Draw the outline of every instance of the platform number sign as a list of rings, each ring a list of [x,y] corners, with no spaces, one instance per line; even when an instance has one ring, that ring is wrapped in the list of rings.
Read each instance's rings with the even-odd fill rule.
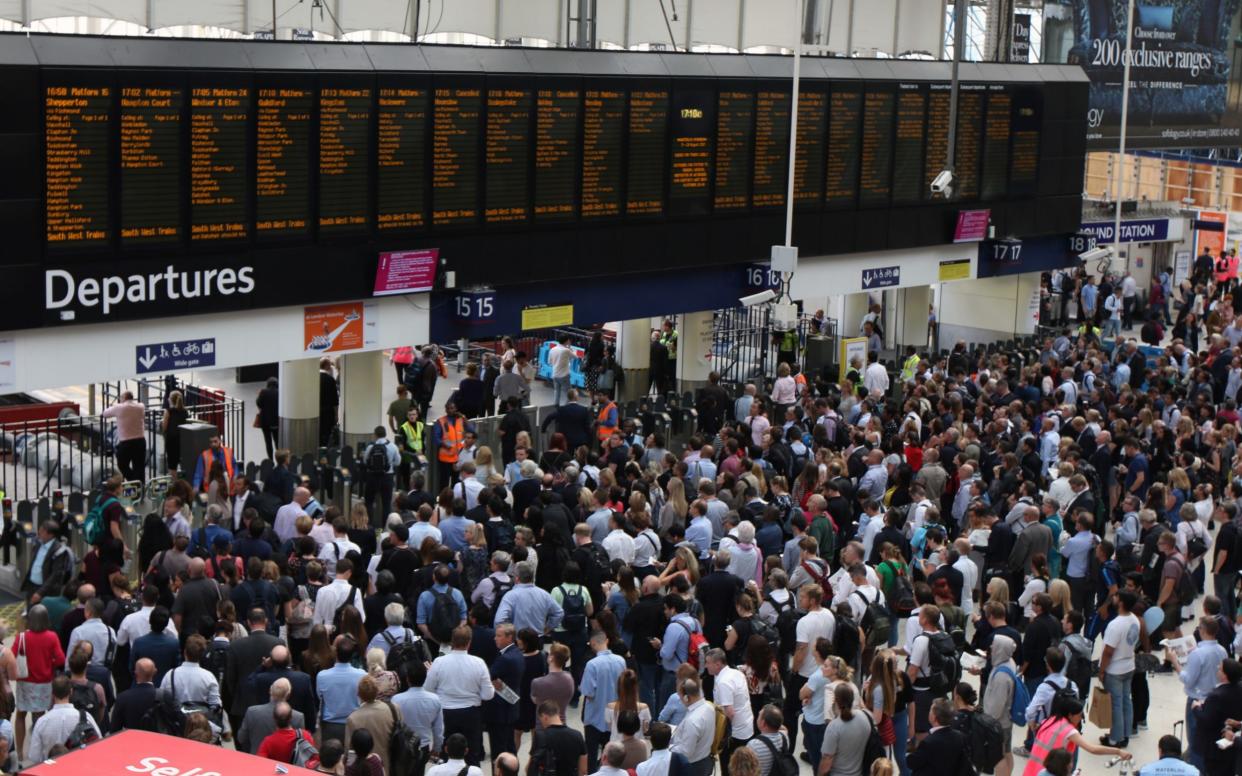
[[[1076,254],[1080,254],[1093,249],[1097,246],[1097,236],[1094,234],[1087,234],[1081,233],[1069,236],[1069,252]]]
[[[745,287],[752,291],[777,290],[781,288],[782,281],[781,272],[771,269],[767,264],[750,264],[745,267]]]
[[[1021,242],[1013,241],[1005,241],[993,243],[993,261],[1011,263],[1020,261],[1023,246]]]
[[[495,317],[496,305],[496,294],[493,290],[486,291],[468,291],[459,293],[455,298],[455,317],[460,321],[467,323],[479,323],[491,320]]]

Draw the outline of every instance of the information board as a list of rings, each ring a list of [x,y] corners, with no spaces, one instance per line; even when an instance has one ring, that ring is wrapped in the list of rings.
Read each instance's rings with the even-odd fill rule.
[[[354,233],[366,230],[368,223],[370,184],[370,156],[372,93],[371,88],[321,88],[319,102],[319,226],[322,233]]]
[[[927,115],[926,148],[924,172],[924,184],[922,188],[925,197],[932,199],[943,199],[942,195],[932,193],[930,187],[935,178],[947,167],[948,159],[949,117],[951,96],[949,84],[935,83],[930,85]]]
[[[620,216],[622,204],[622,148],[625,126],[624,122],[626,95],[623,91],[612,89],[586,89],[584,98],[583,119],[583,143],[581,197],[582,218]]]
[[[983,165],[980,192],[981,198],[985,200],[993,200],[1004,196],[1008,186],[1011,130],[1012,99],[1003,85],[994,85],[988,90],[983,145]]]
[[[259,88],[256,115],[257,152],[256,161],[256,231],[261,236],[295,237],[309,235],[310,211],[309,188],[309,149],[311,114],[314,104],[314,93],[308,88]]]
[[[121,238],[125,246],[175,243],[181,238],[181,121],[184,92],[180,88],[123,86],[120,100]]]
[[[825,176],[824,141],[826,129],[828,96],[826,92],[814,89],[800,89],[796,150],[794,165],[794,199],[796,205],[818,207],[823,196]]]
[[[915,83],[898,83],[893,161],[893,203],[900,205],[916,204],[922,199],[925,188],[924,179],[924,148],[927,93],[922,85]]]
[[[109,226],[110,120],[112,89],[105,86],[47,86],[45,94],[45,179],[46,237],[50,248],[80,248],[106,245],[111,237]]]
[[[718,97],[717,138],[715,170],[714,209],[718,211],[745,210],[749,205],[749,189],[754,121],[754,92],[722,89]]]
[[[1008,195],[1028,195],[1034,192],[1037,184],[1042,117],[1043,95],[1038,89],[1029,87],[1013,89],[1013,109],[1011,117],[1011,153]]]
[[[641,89],[630,92],[629,99],[626,215],[658,215],[664,212],[664,170],[666,166],[668,89]]]
[[[887,205],[891,197],[892,183],[894,114],[897,94],[890,88],[868,88],[864,96],[860,165],[859,202],[860,207],[877,207]]]
[[[784,206],[787,184],[791,97],[790,92],[775,90],[760,90],[756,96],[755,125],[754,141],[753,204],[756,208]]]
[[[710,184],[712,179],[712,169],[716,103],[714,90],[687,88],[678,90],[674,93],[671,126],[671,150],[669,212],[673,215],[699,215],[711,212]]]
[[[565,88],[540,88],[537,98],[535,161],[535,218],[540,221],[561,221],[573,219],[577,214],[577,186],[579,163],[578,129],[581,91],[577,89]]]
[[[191,94],[190,121],[190,228],[192,241],[206,243],[225,240],[240,240],[249,237],[249,177],[248,130],[251,113],[251,90],[246,87],[194,87]]]
[[[964,84],[959,95],[956,142],[954,198],[962,200],[971,200],[979,197],[980,171],[985,87],[980,84]]]
[[[377,227],[383,231],[422,228],[426,222],[426,179],[424,174],[426,155],[428,92],[426,88],[380,87],[377,114],[377,175],[379,181],[377,203]]]
[[[485,147],[485,221],[490,224],[524,222],[529,217],[529,154],[533,97],[531,90],[516,88],[488,89]]]
[[[838,85],[832,89],[828,133],[828,150],[826,168],[825,203],[831,207],[853,207],[858,196],[859,156],[861,145],[861,127],[863,96],[861,87]]]
[[[479,155],[480,121],[483,102],[480,88],[474,87],[437,87],[434,96],[432,127],[432,162],[433,224],[440,226],[473,224],[478,220],[480,163]]]

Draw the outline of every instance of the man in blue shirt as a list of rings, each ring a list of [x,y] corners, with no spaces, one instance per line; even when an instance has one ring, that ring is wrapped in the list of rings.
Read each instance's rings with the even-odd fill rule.
[[[1197,632],[1200,640],[1196,647],[1187,655],[1185,665],[1181,664],[1174,652],[1166,647],[1166,658],[1178,673],[1186,694],[1185,711],[1187,740],[1191,743],[1186,759],[1191,764],[1200,769],[1204,768],[1204,753],[1195,749],[1196,715],[1191,711],[1194,705],[1202,702],[1217,684],[1217,672],[1220,665],[1227,656],[1226,651],[1216,640],[1219,630],[1218,622],[1213,618],[1205,617],[1199,621]]]
[[[467,607],[462,593],[448,584],[451,574],[449,566],[440,563],[433,571],[433,587],[422,592],[417,601],[416,614],[416,624],[423,635],[437,645],[449,643],[453,629],[466,623],[467,615]],[[457,621],[447,628],[447,632],[433,632],[432,628],[436,625],[434,611],[437,601],[444,601],[450,598],[457,606]]]
[[[423,689],[428,669],[422,663],[412,662],[407,665],[406,671],[409,689],[392,697],[392,702],[401,712],[402,720],[406,726],[418,736],[422,747],[432,752],[439,752],[444,742],[444,726],[442,705],[439,697],[428,692]]]
[[[461,552],[467,548],[466,531],[469,526],[474,524],[473,520],[465,517],[465,504],[464,499],[454,499],[453,514],[440,520],[439,527],[442,537],[442,543],[455,552]]]
[[[357,690],[359,680],[367,673],[350,665],[357,648],[352,637],[343,634],[334,640],[334,648],[337,662],[333,667],[319,672],[316,677],[316,688],[319,699],[321,718],[321,740],[325,741],[333,738],[346,742],[345,729],[347,718],[359,705]]]
[[[1080,511],[1075,519],[1076,532],[1066,543],[1060,552],[1065,560],[1066,577],[1071,590],[1071,600],[1075,610],[1084,611],[1090,610],[1091,600],[1090,558],[1098,538],[1093,531],[1094,517]]]
[[[712,542],[712,525],[707,516],[707,505],[701,500],[696,500],[690,506],[691,520],[685,531],[685,541],[692,543],[697,550],[700,558],[709,558]]]
[[[1181,759],[1181,743],[1177,736],[1165,735],[1160,738],[1158,745],[1160,759],[1139,769],[1138,776],[1198,776],[1201,769]]]
[[[1094,321],[1097,309],[1098,295],[1098,287],[1095,285],[1093,277],[1088,276],[1080,293],[1081,297],[1081,310],[1079,318],[1080,322],[1086,321],[1089,322]]]
[[[210,553],[217,537],[224,537],[226,544],[231,545],[234,539],[233,534],[228,530],[220,525],[225,516],[224,508],[217,504],[213,504],[208,506],[204,519],[205,525],[190,534],[190,543],[188,551],[192,556],[199,547]]]
[[[1148,461],[1146,456],[1142,454],[1137,439],[1131,438],[1125,443],[1125,453],[1128,459],[1125,470],[1124,487],[1125,492],[1134,494],[1141,502],[1145,501],[1147,492],[1150,485],[1148,475]]]
[[[688,660],[690,633],[701,632],[701,624],[686,612],[687,604],[685,599],[673,592],[664,597],[664,611],[669,623],[666,627],[663,639],[651,639],[651,647],[658,650],[663,673],[657,692],[656,709],[662,709],[670,696],[676,692],[676,672],[680,665]]]
[[[548,592],[534,585],[534,568],[528,561],[517,564],[517,583],[501,600],[496,612],[495,623],[498,625],[504,623],[512,624],[517,630],[530,629],[540,634],[548,634],[560,624],[563,616],[563,609]]]
[[[605,713],[607,705],[617,699],[616,689],[618,677],[626,668],[625,660],[608,649],[606,635],[600,631],[594,631],[590,637],[589,646],[595,657],[585,664],[580,690],[583,702],[583,730],[586,743],[589,774],[599,770],[599,750],[609,740],[610,732]]]

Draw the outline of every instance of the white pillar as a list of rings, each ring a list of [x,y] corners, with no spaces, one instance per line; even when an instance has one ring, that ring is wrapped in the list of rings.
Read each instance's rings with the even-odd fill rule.
[[[356,447],[358,442],[368,442],[374,438],[374,430],[377,425],[383,425],[382,408],[384,361],[382,351],[345,354],[341,359],[342,405],[342,443]]]
[[[901,289],[900,295],[901,305],[899,310],[897,332],[902,347],[912,345],[921,353],[927,348],[927,313],[931,298],[931,288],[926,286]]]
[[[845,295],[843,312],[839,320],[840,328],[840,335],[844,338],[860,336],[859,331],[862,320],[869,310],[870,304],[870,297],[866,292]]]
[[[319,391],[318,358],[280,362],[278,374],[279,386],[279,407],[280,423],[278,443],[280,447],[289,449],[295,456],[318,450],[319,417],[318,413]]]
[[[713,367],[712,354],[713,312],[707,311],[682,314],[678,340],[677,379],[679,393],[696,390],[706,385],[708,376]]]
[[[617,358],[624,371],[625,380],[617,394],[618,399],[631,400],[646,394],[650,384],[649,379],[651,336],[651,323],[649,319],[635,319],[621,322],[617,332]]]

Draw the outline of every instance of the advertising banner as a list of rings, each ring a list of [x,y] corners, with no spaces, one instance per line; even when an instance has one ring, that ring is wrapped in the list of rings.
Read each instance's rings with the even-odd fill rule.
[[[355,302],[349,303],[306,307],[304,314],[304,348],[308,354],[357,350],[378,345],[378,339],[376,335],[378,307],[374,302]]]
[[[1130,58],[1131,70],[1128,112],[1127,146],[1131,149],[1236,145],[1242,136],[1242,83],[1234,65],[1234,39],[1229,32],[1236,27],[1241,0],[1143,0],[1135,5]],[[1127,33],[1128,0],[1071,0],[1074,43],[1068,55],[1069,64],[1082,65],[1091,82],[1087,122],[1089,148],[1115,149],[1118,142]]]
[[[1028,63],[1030,59],[1031,25],[1031,14],[1014,14],[1013,29],[1011,49],[1011,61],[1018,63]]]
[[[1200,255],[1206,250],[1213,256],[1219,256],[1226,248],[1226,235],[1225,226],[1228,220],[1228,214],[1223,211],[1199,211],[1195,221],[1195,254]]]

